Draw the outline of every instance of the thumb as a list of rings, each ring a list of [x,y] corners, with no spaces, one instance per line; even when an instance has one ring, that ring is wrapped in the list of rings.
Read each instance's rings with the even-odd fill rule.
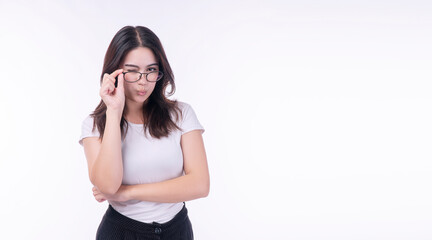
[[[117,79],[117,89],[122,91],[123,93],[124,89],[124,75],[122,74],[123,70],[118,74]]]

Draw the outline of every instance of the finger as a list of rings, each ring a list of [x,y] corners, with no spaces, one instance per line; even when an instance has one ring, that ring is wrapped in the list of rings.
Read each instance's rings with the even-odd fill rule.
[[[96,189],[94,190],[93,191],[93,195],[95,196],[99,194],[102,194]]]
[[[105,200],[104,198],[99,197],[95,197],[95,200],[99,202],[101,202]]]
[[[123,69],[118,69],[109,75],[113,78],[114,78],[118,76],[122,71],[123,73]]]
[[[124,91],[124,76],[123,74],[119,74],[117,78],[118,80],[117,84],[117,88],[121,90],[122,91]]]
[[[110,82],[114,84],[116,80],[115,78],[110,75],[106,73],[105,74],[103,79],[103,83],[108,83]]]
[[[109,82],[105,84],[104,85],[101,90],[103,96],[104,95],[111,95],[113,92],[115,88],[114,83]]]
[[[102,85],[107,83],[108,82],[112,82],[112,79],[111,79],[109,74],[107,73],[105,73],[103,77],[102,84]]]
[[[123,76],[125,75],[121,74],[123,71],[123,69],[119,69],[115,71],[110,75],[110,78],[113,78],[114,82],[115,88],[118,88],[120,85],[120,89],[123,91],[124,89],[123,84],[124,80],[123,82]]]
[[[101,88],[100,93],[100,95],[102,98],[107,95],[110,95],[110,90],[109,86],[104,86],[106,87]]]
[[[94,198],[99,201],[99,200],[104,199],[106,199],[104,195],[99,193],[95,194],[94,193]]]
[[[102,202],[106,200],[106,198],[105,197],[101,195],[97,195],[96,197],[95,195],[95,199],[99,202]]]

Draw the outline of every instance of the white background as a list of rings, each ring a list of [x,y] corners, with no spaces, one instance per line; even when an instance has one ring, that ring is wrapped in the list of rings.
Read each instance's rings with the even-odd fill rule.
[[[1,120],[0,129],[0,214],[2,239],[93,239],[108,202],[97,203],[93,198],[83,149],[78,143],[82,121],[99,103],[99,84],[104,54],[114,34],[125,25],[143,25],[153,30],[162,41],[176,78],[177,92],[172,98],[190,103],[205,129],[204,137],[211,177],[211,191],[208,197],[187,202],[195,236],[199,240],[226,239],[290,239],[294,240],[399,239],[415,240],[432,239],[432,152],[432,106],[431,81],[432,3],[426,1],[185,1],[0,1],[0,64],[1,68],[0,107]]]

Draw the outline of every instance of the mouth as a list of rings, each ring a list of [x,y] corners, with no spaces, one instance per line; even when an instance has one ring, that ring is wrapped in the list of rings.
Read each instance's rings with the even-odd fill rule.
[[[146,93],[145,91],[138,91],[138,95],[144,96]]]

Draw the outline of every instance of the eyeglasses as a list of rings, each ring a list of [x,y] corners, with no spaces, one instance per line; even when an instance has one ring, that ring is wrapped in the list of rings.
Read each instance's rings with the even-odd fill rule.
[[[162,78],[163,76],[163,72],[159,71],[154,71],[146,73],[143,73],[135,71],[130,71],[126,72],[123,72],[125,82],[133,83],[138,81],[141,79],[142,75],[145,75],[146,80],[149,82],[156,82]]]

